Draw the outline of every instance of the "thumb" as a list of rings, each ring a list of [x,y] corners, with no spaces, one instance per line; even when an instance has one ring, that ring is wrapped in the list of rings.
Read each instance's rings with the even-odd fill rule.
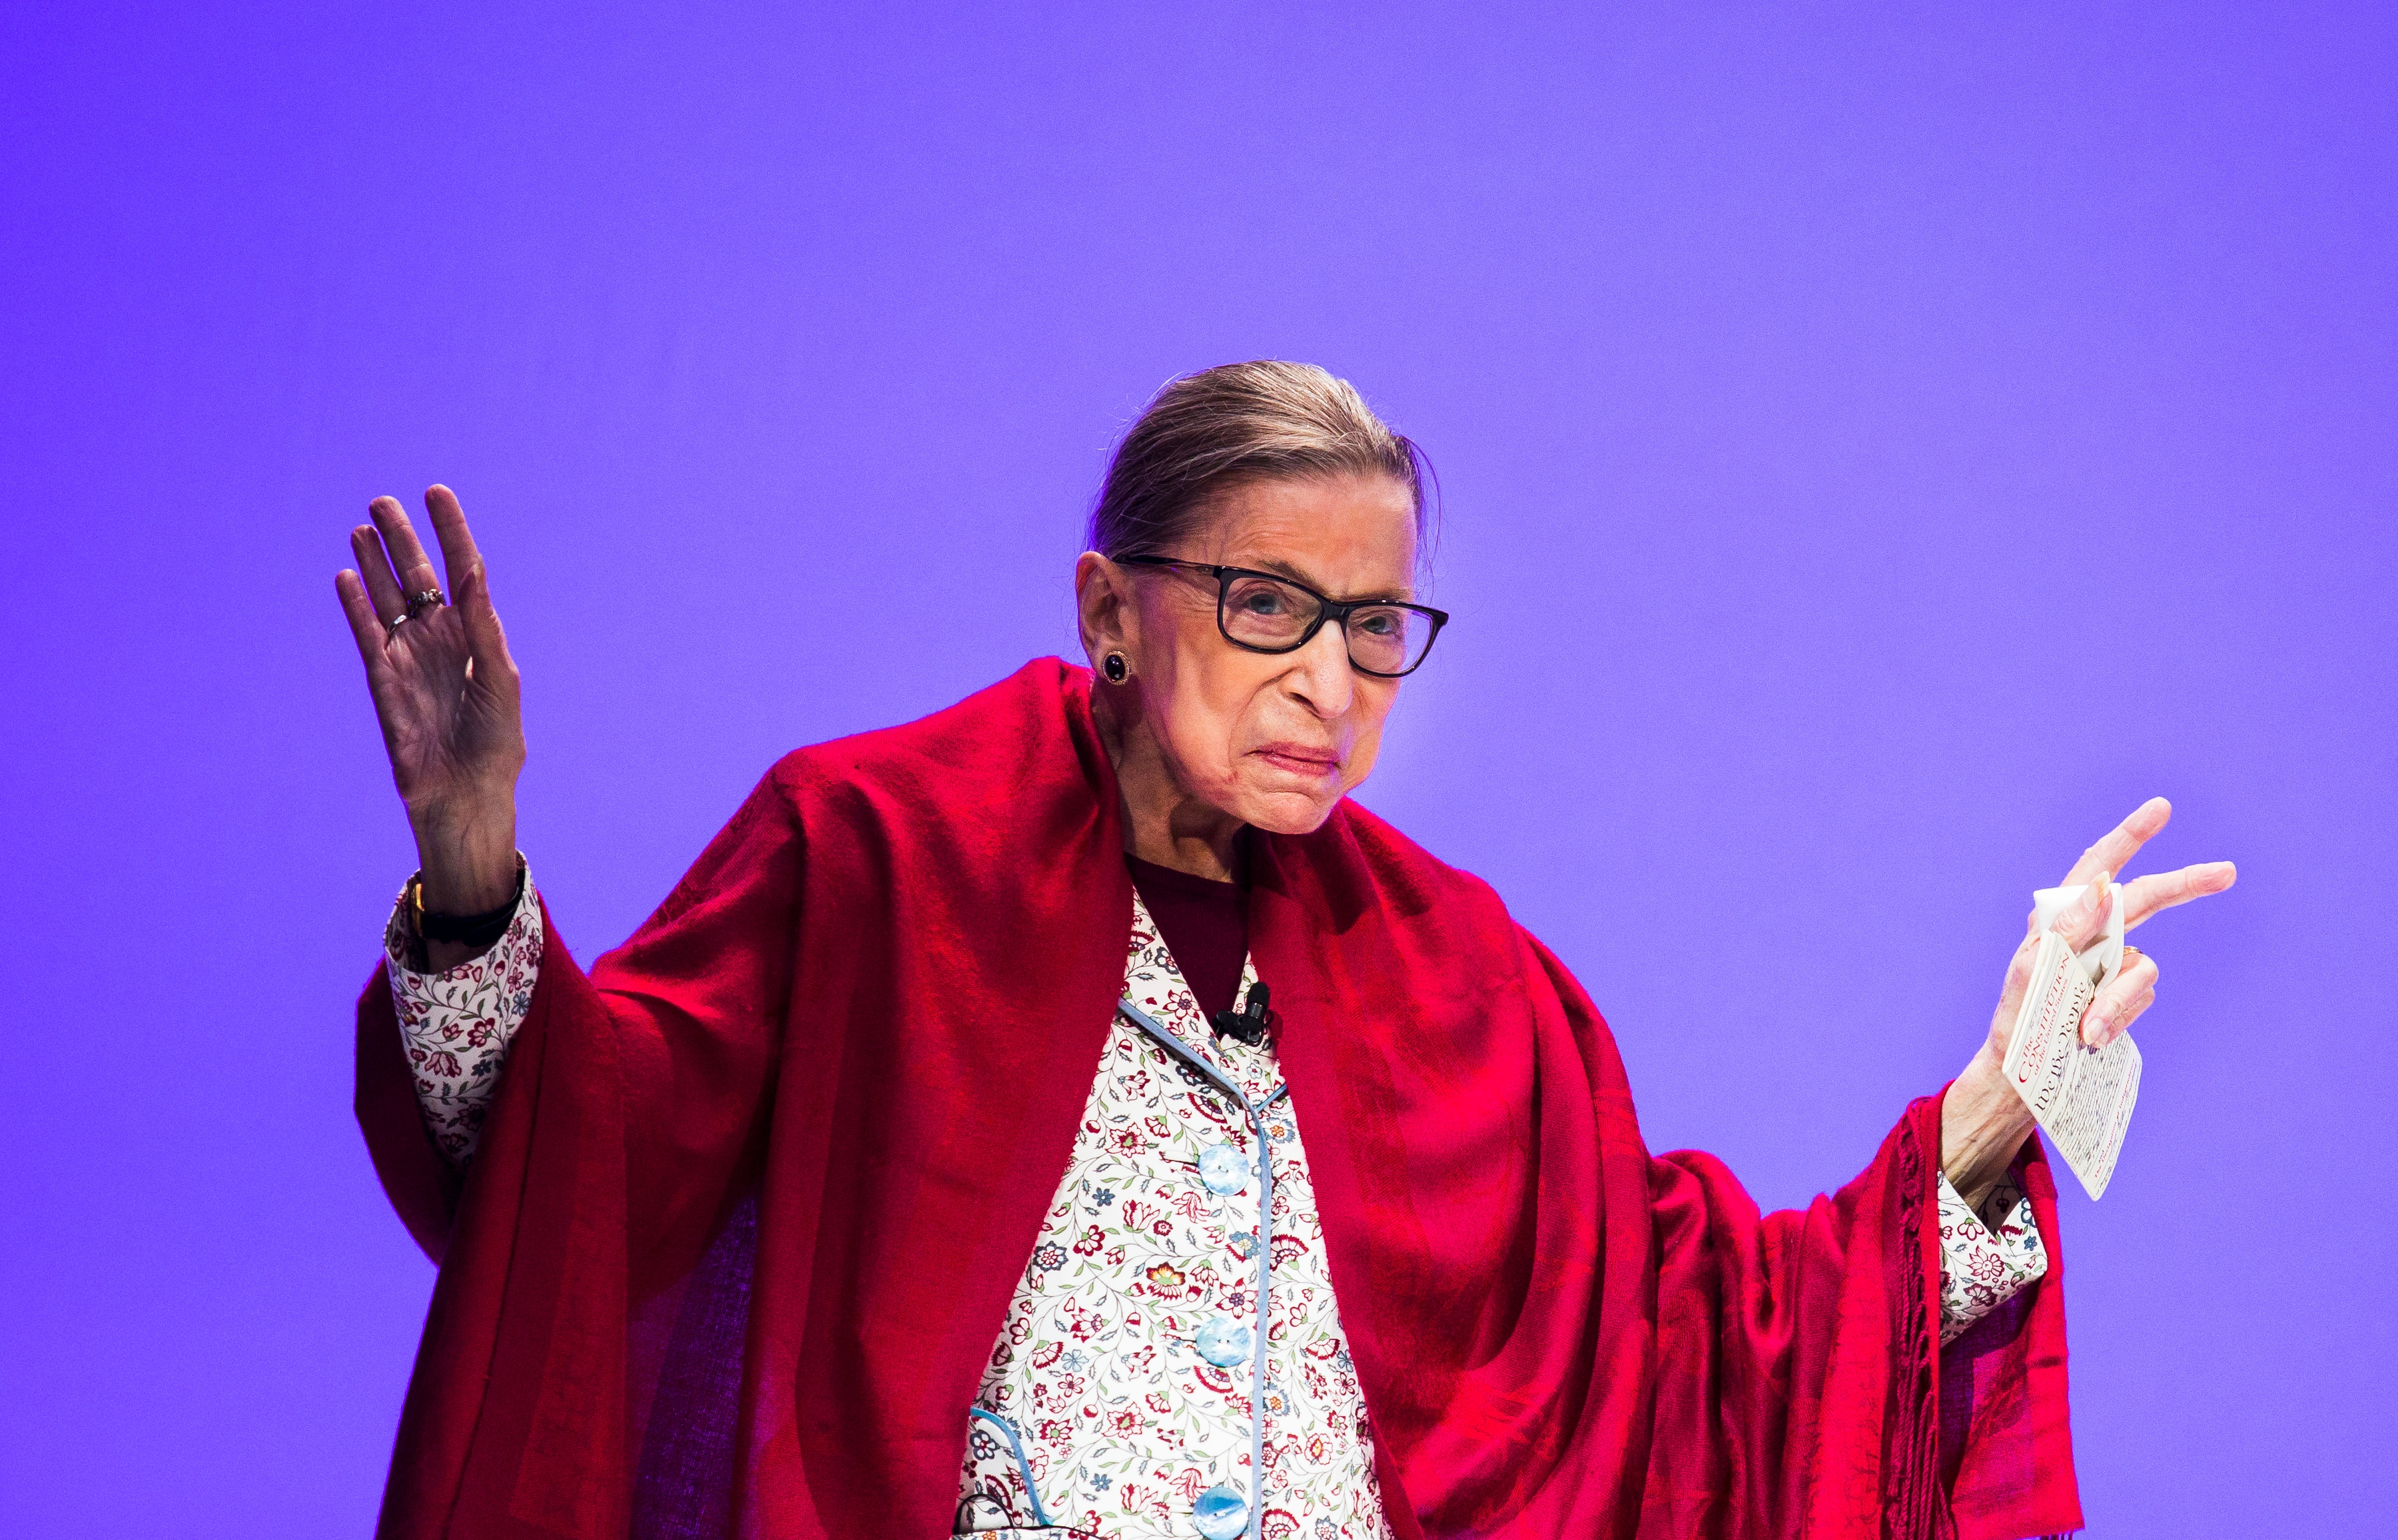
[[[2083,950],[2106,930],[2107,919],[2112,906],[2112,873],[2102,870],[2092,880],[2082,897],[2059,914],[2049,929],[2078,952]]]

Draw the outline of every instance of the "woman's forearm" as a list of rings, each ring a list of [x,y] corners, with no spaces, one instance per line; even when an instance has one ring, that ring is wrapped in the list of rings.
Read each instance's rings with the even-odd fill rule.
[[[1941,1169],[1969,1206],[1977,1208],[2010,1166],[2034,1124],[2030,1112],[2006,1080],[1990,1044],[1987,1043],[1950,1087],[1943,1102]]]
[[[420,857],[420,893],[426,911],[455,917],[486,913],[508,904],[516,894],[519,877],[516,811],[512,785],[480,794],[463,805],[453,804],[410,814]],[[455,967],[490,949],[427,939],[425,959],[437,972]]]

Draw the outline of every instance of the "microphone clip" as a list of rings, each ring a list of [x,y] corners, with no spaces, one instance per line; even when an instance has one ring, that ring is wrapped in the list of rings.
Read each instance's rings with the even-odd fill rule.
[[[1255,1047],[1262,1042],[1271,1023],[1270,990],[1262,980],[1250,986],[1241,1009],[1217,1012],[1210,1019],[1213,1029],[1220,1036],[1231,1036],[1249,1047]]]

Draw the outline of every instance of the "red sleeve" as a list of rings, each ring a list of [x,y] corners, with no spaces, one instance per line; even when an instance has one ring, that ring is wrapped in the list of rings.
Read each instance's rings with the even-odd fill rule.
[[[1649,1196],[1655,1249],[1655,1402],[1639,1531],[1669,1534],[1754,1533],[1955,1535],[1956,1540],[2014,1540],[2081,1527],[2067,1419],[2060,1260],[2052,1250],[2051,1272],[1944,1356],[1940,1347],[1937,1193],[1941,1096],[1915,1101],[1857,1179],[1803,1209],[1763,1214],[1720,1160],[1698,1152],[1673,1152],[1649,1161]],[[2034,1140],[2018,1169],[2046,1239],[2058,1230],[2050,1172]],[[1532,943],[1571,1009],[1586,999],[1555,958]]]
[[[1892,1533],[1930,1535],[1929,1511],[1938,1501],[1933,1368],[1936,1344],[1937,1266],[1921,1242],[1933,1222],[1933,1163],[1923,1141],[1937,1134],[1937,1098],[1915,1103],[1860,1177],[1804,1209],[1763,1214],[1718,1159],[1694,1151],[1671,1152],[1650,1162],[1651,1210],[1658,1255],[1656,1428],[1643,1512],[1671,1533],[1707,1533],[1705,1508],[1722,1503],[1762,1533],[1796,1520],[1796,1533],[1843,1534],[1889,1509]]]
[[[789,994],[801,845],[787,801],[770,775],[633,939],[583,973],[550,924],[536,987],[504,1068],[481,1143],[463,1180],[451,1173],[417,1116],[386,982],[379,971],[359,1002],[357,1110],[380,1177],[411,1235],[441,1264],[397,1439],[381,1533],[451,1533],[453,1517],[474,1515],[466,1533],[495,1535],[623,1533],[631,1488],[626,1439],[643,1404],[626,1334],[649,1292],[687,1274],[734,1205],[750,1188]]]
[[[653,1245],[704,1243],[721,1212],[768,1094],[788,1000],[802,858],[799,831],[773,776],[759,786],[658,909],[625,945],[597,960],[587,978],[568,952],[545,904],[547,937],[527,1022],[549,1013],[562,998],[606,1020],[628,1139],[644,1153],[631,1173],[640,1185],[628,1193],[635,1235]],[[464,1179],[426,1138],[399,1040],[385,965],[377,968],[358,1002],[356,1111],[379,1175],[397,1213],[428,1256],[440,1261],[477,1161]],[[495,1116],[524,1048],[521,1031],[493,1101]]]
[[[377,1172],[390,1201],[413,1239],[438,1263],[445,1251],[462,1183],[458,1170],[441,1155],[427,1133],[402,1045],[386,960],[379,963],[357,1003],[354,1108]]]

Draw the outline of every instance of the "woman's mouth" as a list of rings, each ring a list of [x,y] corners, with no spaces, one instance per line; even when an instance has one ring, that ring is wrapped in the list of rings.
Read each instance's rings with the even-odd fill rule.
[[[1250,751],[1252,755],[1275,768],[1308,779],[1324,779],[1337,776],[1340,767],[1340,756],[1329,750],[1288,742],[1276,742],[1262,746]]]

